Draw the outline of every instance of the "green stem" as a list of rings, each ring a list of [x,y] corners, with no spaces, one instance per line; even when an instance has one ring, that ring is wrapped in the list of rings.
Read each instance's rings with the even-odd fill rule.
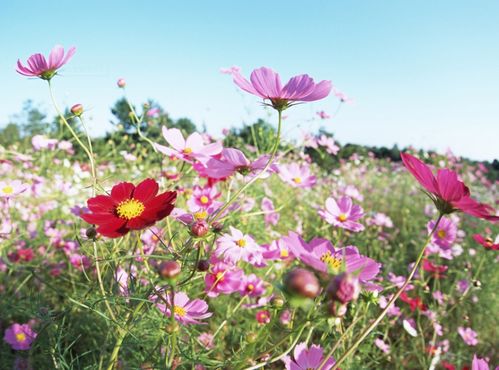
[[[386,315],[389,310],[405,289],[411,280],[417,270],[424,255],[425,250],[438,226],[443,216],[442,214],[439,214],[438,218],[423,247],[420,252],[410,273],[403,284],[390,300],[386,306],[375,320],[362,332],[358,338],[337,361],[331,370],[336,370],[346,359],[354,351],[379,323]],[[328,358],[333,354],[331,350],[325,357],[318,370],[321,370]]]
[[[126,95],[124,97],[127,104],[133,116],[134,122],[135,120],[138,135],[144,140],[148,142],[153,148],[156,153],[157,153],[157,151],[156,147],[153,142],[142,133],[141,128],[142,118],[139,119],[133,107],[129,101]],[[143,117],[144,113],[142,116]]]
[[[214,222],[221,217],[223,213],[243,192],[266,172],[274,160],[276,156],[277,151],[279,147],[280,141],[282,121],[282,111],[278,109],[278,126],[274,146],[272,150],[271,155],[268,161],[263,169],[242,187],[221,207],[214,215],[210,221],[210,224]]]

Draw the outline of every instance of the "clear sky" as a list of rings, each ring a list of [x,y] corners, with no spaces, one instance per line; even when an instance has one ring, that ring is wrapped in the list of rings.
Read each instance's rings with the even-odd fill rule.
[[[200,126],[205,123],[209,132],[216,134],[223,128],[247,122],[266,115],[255,97],[240,93],[227,75],[219,74],[220,67],[241,66],[246,76],[255,68],[265,65],[276,69],[285,80],[296,74],[308,73],[317,80],[331,79],[338,88],[355,99],[355,104],[344,106],[336,118],[322,123],[342,142],[376,145],[413,145],[424,148],[444,150],[449,147],[457,154],[477,159],[499,158],[499,0],[468,1],[448,0],[405,1],[401,0],[247,1],[65,1],[5,0],[0,5],[0,125],[7,123],[10,116],[21,110],[23,101],[29,98],[37,102],[50,114],[54,113],[49,103],[47,87],[43,81],[27,79],[15,73],[15,62],[37,52],[47,53],[56,44],[77,47],[77,53],[54,82],[58,100],[68,105],[81,103],[90,110],[92,131],[96,136],[111,128],[109,108],[122,94],[115,84],[118,77],[126,78],[128,94],[136,104],[151,98],[157,100],[174,118],[189,117]],[[322,101],[287,110],[287,135],[296,137],[302,128],[316,129],[322,124],[311,119],[319,109],[333,114],[338,101],[331,97]]]

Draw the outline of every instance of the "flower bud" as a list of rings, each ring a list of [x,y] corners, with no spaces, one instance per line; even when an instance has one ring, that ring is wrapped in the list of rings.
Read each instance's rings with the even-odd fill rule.
[[[179,263],[175,261],[170,260],[170,261],[162,261],[158,268],[158,272],[161,277],[169,279],[174,278],[179,275],[181,271],[181,267]]]
[[[221,223],[216,221],[212,223],[212,228],[215,233],[219,233],[223,231],[224,225]]]
[[[301,296],[311,298],[315,298],[319,294],[320,290],[320,284],[315,274],[308,270],[301,268],[295,268],[286,275],[284,282],[286,287],[289,292],[297,294]]]
[[[194,236],[198,237],[202,237],[206,235],[209,231],[209,226],[207,222],[203,220],[199,220],[194,223],[191,227],[191,232]]]
[[[346,273],[342,273],[334,277],[331,281],[327,289],[327,293],[332,299],[344,304],[357,299],[360,293],[360,286],[358,278],[350,274]]]
[[[199,260],[197,266],[197,270],[203,272],[208,271],[210,264],[208,260]]]
[[[120,88],[124,88],[126,86],[126,82],[125,79],[122,78],[118,79],[117,84],[117,86]]]
[[[261,310],[256,313],[256,319],[259,324],[266,324],[270,323],[271,319],[271,316],[269,311],[267,310]]]
[[[87,228],[85,233],[87,237],[87,238],[91,239],[95,239],[97,235],[97,232],[95,227],[91,226],[92,227]]]
[[[82,104],[76,104],[72,106],[70,110],[76,116],[81,116],[83,113],[84,109]]]
[[[279,296],[277,296],[272,298],[271,302],[274,308],[280,308],[284,306],[285,302],[283,298]]]
[[[347,305],[336,301],[332,301],[328,303],[328,310],[331,316],[340,318],[344,316],[347,311]]]

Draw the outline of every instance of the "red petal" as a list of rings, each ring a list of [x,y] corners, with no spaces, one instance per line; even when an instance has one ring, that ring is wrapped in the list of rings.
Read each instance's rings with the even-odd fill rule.
[[[98,195],[98,196],[91,198],[87,200],[87,204],[89,209],[94,212],[101,212],[99,213],[105,212],[103,213],[108,212],[113,213],[116,204],[110,196],[102,195]]]
[[[117,218],[116,217],[113,221],[107,224],[99,226],[96,231],[103,235],[109,237],[116,237],[124,235],[129,231],[127,227],[126,226],[126,220]]]
[[[418,159],[413,156],[406,153],[401,153],[401,157],[403,162],[405,166],[424,188],[431,193],[439,195],[438,194],[436,179],[431,170],[428,166]]]
[[[143,181],[139,184],[138,184],[133,193],[133,198],[141,201],[144,203],[148,201],[152,198],[155,197],[158,192],[159,188],[158,184],[154,179],[148,178]]]
[[[87,222],[91,224],[102,225],[104,225],[115,222],[120,219],[110,213],[89,213],[85,214],[82,214],[80,217]]]
[[[111,195],[112,199],[117,203],[119,203],[123,201],[123,200],[130,199],[135,188],[135,187],[132,183],[124,182],[123,182],[116,185],[112,188]]]

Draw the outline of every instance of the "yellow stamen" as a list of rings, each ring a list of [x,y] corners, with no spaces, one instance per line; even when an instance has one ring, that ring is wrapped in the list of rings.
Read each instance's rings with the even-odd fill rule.
[[[446,237],[446,233],[445,230],[441,229],[439,230],[438,230],[437,234],[440,239],[442,239]]]
[[[174,308],[174,313],[177,315],[182,317],[186,315],[186,310],[182,307],[175,305]]]
[[[243,239],[239,239],[241,240],[237,240],[236,243],[239,247],[244,248],[246,245],[246,241]]]
[[[12,194],[14,191],[13,187],[9,185],[8,185],[6,186],[2,189],[2,192],[5,194]]]
[[[301,177],[296,177],[292,179],[296,184],[301,184],[302,182],[302,181]]]
[[[224,277],[224,272],[218,272],[217,274],[216,272],[215,278],[216,276],[216,281],[218,282],[223,281]]]
[[[187,154],[187,155],[192,153],[193,150],[190,148],[188,147],[183,149],[183,154]]]
[[[342,265],[342,261],[339,259],[332,256],[330,251],[328,251],[322,255],[320,259],[321,259],[321,261],[325,263],[334,270],[338,270],[341,266]]]
[[[20,342],[22,342],[26,340],[26,335],[23,333],[17,333],[15,336],[17,341]]]
[[[289,254],[288,250],[284,249],[281,249],[280,253],[280,257],[282,258],[286,258],[290,255]]]
[[[133,218],[137,217],[141,215],[145,209],[145,207],[143,203],[133,198],[120,202],[116,209],[117,215],[122,218],[129,220]]]
[[[193,213],[196,220],[202,220],[206,219],[207,215],[208,215],[206,211],[204,210]]]
[[[199,198],[199,199],[202,204],[207,204],[209,202],[209,198],[206,196],[204,195]]]
[[[253,284],[248,284],[247,289],[247,290],[252,291],[253,291],[255,287],[254,286]]]
[[[347,216],[344,214],[340,214],[337,219],[341,222],[345,222],[347,220]]]

